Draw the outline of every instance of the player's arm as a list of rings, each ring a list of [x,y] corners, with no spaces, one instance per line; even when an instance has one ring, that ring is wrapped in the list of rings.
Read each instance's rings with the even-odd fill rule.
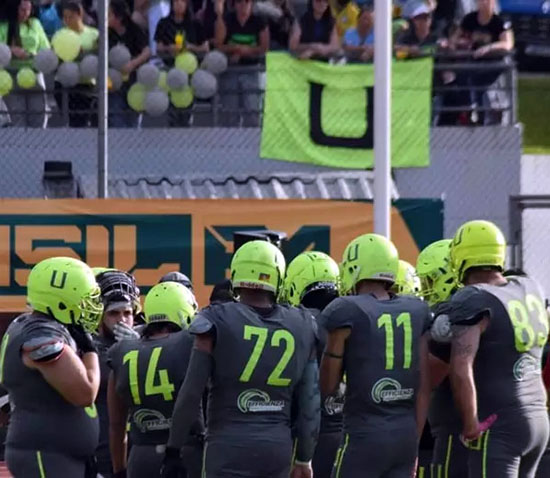
[[[437,388],[441,383],[449,374],[449,363],[442,360],[430,352],[428,355],[428,364],[430,379],[430,385],[432,389]]]
[[[21,350],[22,362],[29,368],[39,371],[47,382],[68,402],[77,407],[84,407],[91,406],[95,400],[99,389],[100,374],[98,358],[95,348],[91,344],[89,349],[82,350],[83,354],[81,359],[77,354],[60,336],[52,335],[43,335],[37,334],[24,343]]]
[[[196,420],[199,412],[203,393],[213,369],[213,359],[212,354],[214,343],[214,338],[209,332],[204,334],[196,335],[190,360],[185,379],[178,393],[172,417],[172,424],[168,442],[167,455],[177,453],[178,455]]]
[[[453,327],[453,335],[451,346],[450,379],[454,398],[462,418],[463,428],[463,436],[467,439],[471,437],[476,439],[479,432],[479,422],[477,412],[477,397],[473,371],[473,365],[478,350],[481,335],[488,322],[488,318],[485,317],[480,321],[472,325],[458,325]]]
[[[350,335],[351,331],[351,327],[344,327],[329,331],[327,338],[327,342],[321,363],[320,382],[322,396],[328,396],[334,394],[337,390],[342,379],[343,373],[343,361],[345,349],[345,344],[347,339]]]
[[[416,417],[418,440],[422,436],[422,432],[424,428],[427,417],[430,401],[431,393],[431,389],[429,357],[429,349],[428,347],[429,333],[425,333],[422,337],[420,343],[420,383],[416,399]]]
[[[116,378],[114,372],[111,370],[108,382],[107,400],[109,415],[109,444],[112,461],[113,470],[115,474],[119,472],[127,469],[127,437],[126,428],[128,413],[128,407],[124,400],[120,397],[116,391]]]

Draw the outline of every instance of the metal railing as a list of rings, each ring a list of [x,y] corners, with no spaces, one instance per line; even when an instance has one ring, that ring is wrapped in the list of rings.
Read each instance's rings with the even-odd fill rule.
[[[514,125],[517,120],[517,75],[515,65],[510,55],[484,60],[474,60],[470,53],[435,55],[433,91],[433,125],[457,126],[466,125]],[[262,59],[255,65],[233,65],[218,78],[219,90],[210,100],[195,100],[189,108],[179,110],[171,106],[168,112],[157,118],[137,113],[130,109],[125,100],[125,89],[110,94],[111,98],[118,94],[118,104],[124,103],[124,107],[115,112],[111,106],[110,117],[126,118],[128,127],[190,127],[194,126],[211,127],[260,126],[261,120],[265,80],[265,64]],[[29,118],[38,115],[47,116],[48,127],[86,126],[95,127],[97,123],[97,92],[95,87],[64,88],[54,84],[54,77],[47,77],[45,90],[26,90],[16,89],[9,95],[21,95],[28,98],[43,94],[45,108],[39,111],[28,108],[21,110],[9,109],[9,116],[23,116],[25,121],[11,122],[15,126],[29,124]],[[231,77],[236,78],[248,77],[248,83],[257,83],[257,87],[244,87],[241,81],[231,81]],[[86,104],[81,106],[75,103],[76,93],[87,99]],[[8,125],[6,112],[0,110],[0,125]],[[79,116],[89,118],[83,123],[73,119]]]

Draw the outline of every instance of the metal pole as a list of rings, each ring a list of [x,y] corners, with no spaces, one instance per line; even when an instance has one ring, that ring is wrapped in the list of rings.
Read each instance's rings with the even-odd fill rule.
[[[108,0],[98,0],[98,23],[100,35],[98,57],[99,61],[98,68],[98,169],[98,198],[108,198],[108,93],[107,95],[108,76]]]
[[[375,70],[374,107],[374,146],[375,166],[374,189],[374,231],[378,234],[391,238],[390,220],[391,204],[391,79],[392,53],[392,2],[388,0],[375,0],[375,49],[374,66]]]

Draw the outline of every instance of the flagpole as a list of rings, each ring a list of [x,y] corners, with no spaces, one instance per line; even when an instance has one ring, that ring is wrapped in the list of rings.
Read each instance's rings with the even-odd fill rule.
[[[374,100],[374,154],[375,158],[374,181],[374,232],[389,238],[391,237],[390,219],[391,203],[391,76],[392,54],[392,0],[375,0],[375,37],[374,48],[375,52],[374,61],[375,77]]]

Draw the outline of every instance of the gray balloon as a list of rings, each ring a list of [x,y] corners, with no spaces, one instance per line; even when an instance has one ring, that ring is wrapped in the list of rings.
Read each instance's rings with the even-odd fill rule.
[[[118,44],[110,49],[109,54],[109,63],[114,69],[120,70],[131,60],[131,56],[130,52],[127,47],[121,44]]]
[[[204,58],[201,65],[202,69],[206,70],[215,75],[218,75],[226,71],[228,67],[228,60],[226,55],[218,50],[215,50],[208,53]]]
[[[108,75],[111,81],[111,91],[117,91],[122,87],[123,81],[122,74],[117,70],[113,68],[108,69]]]
[[[80,64],[80,73],[82,78],[89,79],[97,79],[98,73],[98,59],[97,55],[91,54],[87,54],[82,60]]]
[[[201,99],[208,99],[212,97],[216,94],[218,85],[216,77],[211,73],[205,70],[199,69],[193,75],[191,79],[191,85],[193,89],[195,97]]]
[[[11,51],[7,44],[0,44],[0,68],[6,68],[9,64],[11,60]]]
[[[188,78],[188,74],[182,70],[174,68],[169,71],[167,75],[166,82],[170,90],[176,91],[181,90],[187,86],[189,82]]]
[[[160,89],[155,89],[146,93],[145,104],[145,110],[149,115],[154,116],[160,116],[164,114],[168,109],[170,101],[167,93]]]
[[[43,49],[38,52],[34,59],[33,65],[35,69],[43,73],[48,75],[54,73],[57,68],[58,68],[59,62],[58,56],[56,54],[52,49]]]
[[[80,80],[80,70],[78,64],[74,62],[63,62],[59,67],[57,71],[56,78],[64,87],[69,88],[76,86]]]
[[[150,64],[145,64],[138,68],[137,75],[137,81],[143,84],[149,88],[154,88],[158,86],[160,74],[160,70],[154,65]]]

